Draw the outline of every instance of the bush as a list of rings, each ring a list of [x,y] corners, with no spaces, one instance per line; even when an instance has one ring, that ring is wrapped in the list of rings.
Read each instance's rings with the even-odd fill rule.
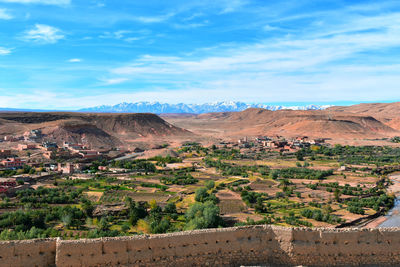
[[[212,201],[208,201],[204,203],[197,202],[193,205],[187,210],[185,214],[186,222],[185,229],[188,230],[201,229],[217,227],[224,225],[222,219],[219,215],[219,209]]]
[[[172,184],[183,185],[194,184],[198,182],[198,180],[194,178],[193,177],[191,174],[179,174],[172,177],[164,177],[160,178],[160,182],[164,184]]]
[[[209,190],[210,190],[215,187],[215,182],[213,180],[209,180],[205,182],[205,187]]]
[[[198,202],[203,202],[210,201],[214,203],[218,203],[218,199],[214,194],[210,194],[207,192],[207,188],[201,187],[202,188],[198,188],[195,192],[195,201]]]

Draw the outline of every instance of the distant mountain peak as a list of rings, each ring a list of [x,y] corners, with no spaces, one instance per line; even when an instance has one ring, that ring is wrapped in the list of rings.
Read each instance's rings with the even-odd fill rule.
[[[282,109],[303,110],[321,110],[330,107],[329,105],[322,106],[316,105],[294,106],[269,105],[260,103],[256,104],[252,104],[236,101],[227,101],[198,104],[186,104],[184,103],[172,104],[156,102],[148,102],[140,101],[142,102],[130,103],[125,102],[112,106],[105,105],[89,108],[82,109],[78,111],[84,112],[107,113],[154,113],[158,114],[173,113],[191,113],[198,114],[216,112],[229,112],[242,111],[249,108],[262,108],[273,111]]]

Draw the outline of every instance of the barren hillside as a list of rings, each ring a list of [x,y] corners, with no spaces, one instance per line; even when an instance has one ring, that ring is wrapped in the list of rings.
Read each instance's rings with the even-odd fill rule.
[[[212,113],[199,115],[189,118],[185,117],[181,118],[175,117],[166,119],[178,126],[197,132],[214,135],[236,137],[248,135],[248,136],[263,135],[277,135],[290,136],[305,135],[315,137],[344,138],[371,138],[391,136],[395,135],[397,131],[371,116],[354,114],[345,112],[319,111],[295,111],[291,110],[271,111],[263,109],[255,109],[251,108],[241,112]]]
[[[400,102],[396,102],[392,103],[367,103],[349,106],[336,106],[328,108],[327,111],[338,112],[345,112],[359,114],[363,114],[373,116],[379,118],[385,118],[390,119],[400,117]]]
[[[192,135],[189,131],[176,127],[170,124],[154,114],[95,114],[73,113],[25,113],[0,113],[0,135],[20,134],[33,129],[41,129],[45,135],[45,139],[55,141],[59,143],[65,141],[86,143],[93,147],[118,147],[129,142],[137,139],[150,138],[172,138],[190,136]]]

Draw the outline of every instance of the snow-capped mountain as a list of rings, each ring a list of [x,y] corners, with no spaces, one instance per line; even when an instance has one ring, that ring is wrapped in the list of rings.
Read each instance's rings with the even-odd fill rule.
[[[299,106],[278,106],[263,104],[249,104],[241,102],[228,101],[230,102],[221,102],[198,104],[187,104],[181,103],[177,104],[173,104],[154,102],[121,103],[113,106],[106,106],[106,105],[79,110],[82,112],[111,113],[154,113],[158,114],[173,113],[189,113],[198,114],[214,112],[223,112],[242,111],[249,108],[262,108],[274,111],[283,109],[302,110],[321,110],[331,106],[326,105],[324,106],[315,105]]]

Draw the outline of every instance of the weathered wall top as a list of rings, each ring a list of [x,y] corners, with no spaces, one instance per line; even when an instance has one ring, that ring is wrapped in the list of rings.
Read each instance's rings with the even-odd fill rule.
[[[0,242],[0,266],[128,266],[206,266],[274,265],[343,266],[377,265],[400,266],[400,228],[357,229],[353,228],[336,229],[316,228],[289,228],[266,225],[254,226],[200,230],[158,235],[146,235],[110,238],[73,240],[52,239]]]

